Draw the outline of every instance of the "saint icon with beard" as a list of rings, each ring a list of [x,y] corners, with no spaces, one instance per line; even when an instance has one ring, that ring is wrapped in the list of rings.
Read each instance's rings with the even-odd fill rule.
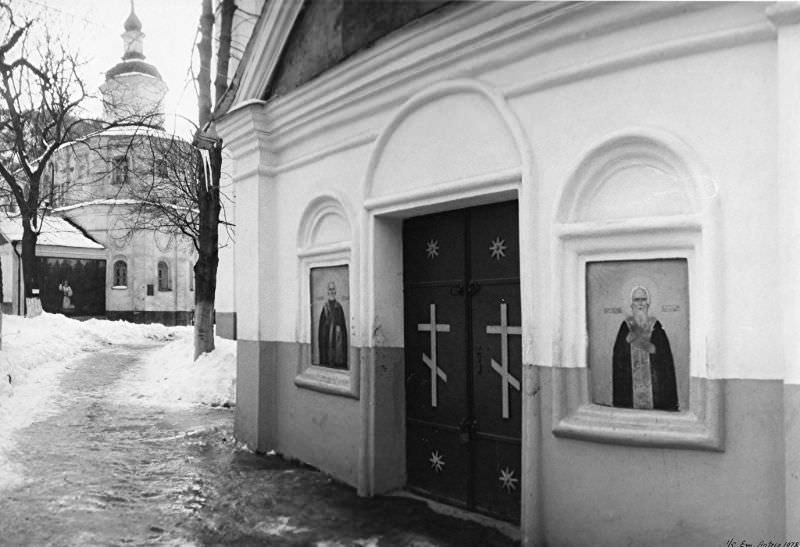
[[[635,286],[631,292],[631,305],[632,315],[624,320],[620,326],[613,348],[613,406],[627,408],[667,410],[678,411],[678,402],[675,370],[672,353],[667,335],[661,324],[656,318],[649,316],[650,296],[649,291],[644,286]]]

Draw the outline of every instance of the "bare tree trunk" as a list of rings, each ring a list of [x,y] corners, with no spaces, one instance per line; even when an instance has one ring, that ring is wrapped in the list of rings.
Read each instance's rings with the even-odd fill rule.
[[[198,84],[198,101],[199,115],[198,119],[201,133],[203,131],[211,116],[212,105],[211,100],[211,79],[212,37],[214,20],[214,16],[211,0],[203,0],[202,5],[202,13],[200,19],[200,31],[201,39],[198,45],[198,50],[200,65],[197,78]]]
[[[4,314],[2,309],[2,305],[0,302],[0,350],[2,350],[2,338],[3,316]],[[4,281],[2,268],[0,268],[0,296],[2,296],[4,291],[3,292],[4,286]],[[2,300],[0,297],[0,301]]]
[[[221,205],[220,198],[221,142],[214,142],[208,150],[207,164],[202,157],[198,158],[200,175],[197,186],[197,199],[199,214],[198,259],[194,269],[196,285],[195,300],[195,359],[203,353],[214,350],[214,310],[218,261],[218,228]],[[214,19],[211,0],[203,0],[203,11],[200,19],[201,39],[198,48],[200,67],[198,75],[200,132],[205,131],[211,119],[211,76],[210,72],[212,35]],[[220,42],[216,72],[216,94],[218,99],[227,87],[227,70],[230,54],[231,28],[235,5],[233,0],[223,0],[221,22]]]
[[[230,55],[232,35],[232,26],[233,18],[236,7],[234,0],[222,0],[221,4],[220,27],[219,44],[217,54],[217,60],[215,84],[215,102],[218,102],[225,92],[228,84],[228,71]]]
[[[219,188],[218,184],[221,161],[221,150],[218,146],[210,151],[211,177],[212,181],[218,181],[207,186],[198,188],[198,205],[200,209],[199,220],[199,246],[198,258],[195,268],[196,289],[195,294],[195,359],[202,353],[211,351],[215,348],[214,339],[214,309],[218,260],[218,222],[220,209]]]
[[[38,282],[38,265],[36,259],[36,243],[38,236],[37,232],[33,229],[30,218],[24,215],[22,220],[23,228],[23,233],[21,249],[21,254],[25,292],[26,312],[26,317],[34,317],[40,315],[42,311]]]

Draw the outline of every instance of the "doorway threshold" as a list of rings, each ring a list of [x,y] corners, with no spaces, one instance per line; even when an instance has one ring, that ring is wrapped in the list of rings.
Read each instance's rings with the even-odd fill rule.
[[[521,542],[521,531],[520,526],[488,516],[450,505],[432,500],[405,490],[400,489],[385,493],[386,496],[400,497],[412,499],[424,502],[434,511],[440,514],[457,518],[468,521],[474,522],[483,526],[494,528],[510,539],[517,542]]]

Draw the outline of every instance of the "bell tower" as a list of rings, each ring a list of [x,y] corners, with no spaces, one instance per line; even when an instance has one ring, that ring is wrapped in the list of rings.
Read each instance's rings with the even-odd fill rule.
[[[131,0],[131,11],[124,24],[122,60],[106,72],[106,80],[99,88],[103,96],[105,118],[109,121],[129,121],[159,127],[164,125],[163,101],[167,87],[156,67],[145,61],[143,43],[145,35],[142,31],[142,24],[135,12],[133,0]]]

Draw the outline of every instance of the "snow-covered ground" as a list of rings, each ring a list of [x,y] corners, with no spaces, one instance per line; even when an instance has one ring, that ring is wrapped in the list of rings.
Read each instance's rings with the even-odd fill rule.
[[[87,352],[119,344],[154,346],[142,352],[142,365],[131,370],[119,380],[115,396],[122,402],[159,405],[205,404],[231,406],[235,401],[235,342],[217,337],[215,351],[193,361],[193,327],[169,327],[158,324],[143,325],[119,321],[96,320],[78,321],[59,314],[44,313],[35,319],[4,314],[2,318],[2,348],[0,352],[0,471],[4,466],[4,445],[8,442],[11,432],[48,416],[55,410],[52,402],[56,399],[59,377]]]
[[[168,405],[180,405],[201,403],[216,406],[233,406],[235,402],[235,373],[236,363],[235,342],[231,340],[215,338],[215,351],[200,356],[197,361],[193,361],[193,330],[189,327],[173,327],[168,331],[175,336],[174,340],[162,347],[146,354],[143,359],[144,365],[142,369],[130,370],[118,383],[117,397],[128,402],[137,401],[145,404]]]
[[[143,368],[131,371],[119,384],[120,394],[146,403],[181,404],[200,403],[229,406],[234,404],[235,388],[235,342],[217,337],[215,341],[216,350],[193,361],[193,327],[169,327],[159,324],[135,324],[122,321],[91,320],[77,321],[58,314],[44,313],[35,319],[9,315],[3,316],[2,350],[0,350],[0,416],[5,416],[8,408],[22,406],[31,407],[28,397],[34,394],[40,400],[57,385],[59,375],[68,365],[70,361],[85,352],[117,344],[149,345],[160,346],[143,353]]]

